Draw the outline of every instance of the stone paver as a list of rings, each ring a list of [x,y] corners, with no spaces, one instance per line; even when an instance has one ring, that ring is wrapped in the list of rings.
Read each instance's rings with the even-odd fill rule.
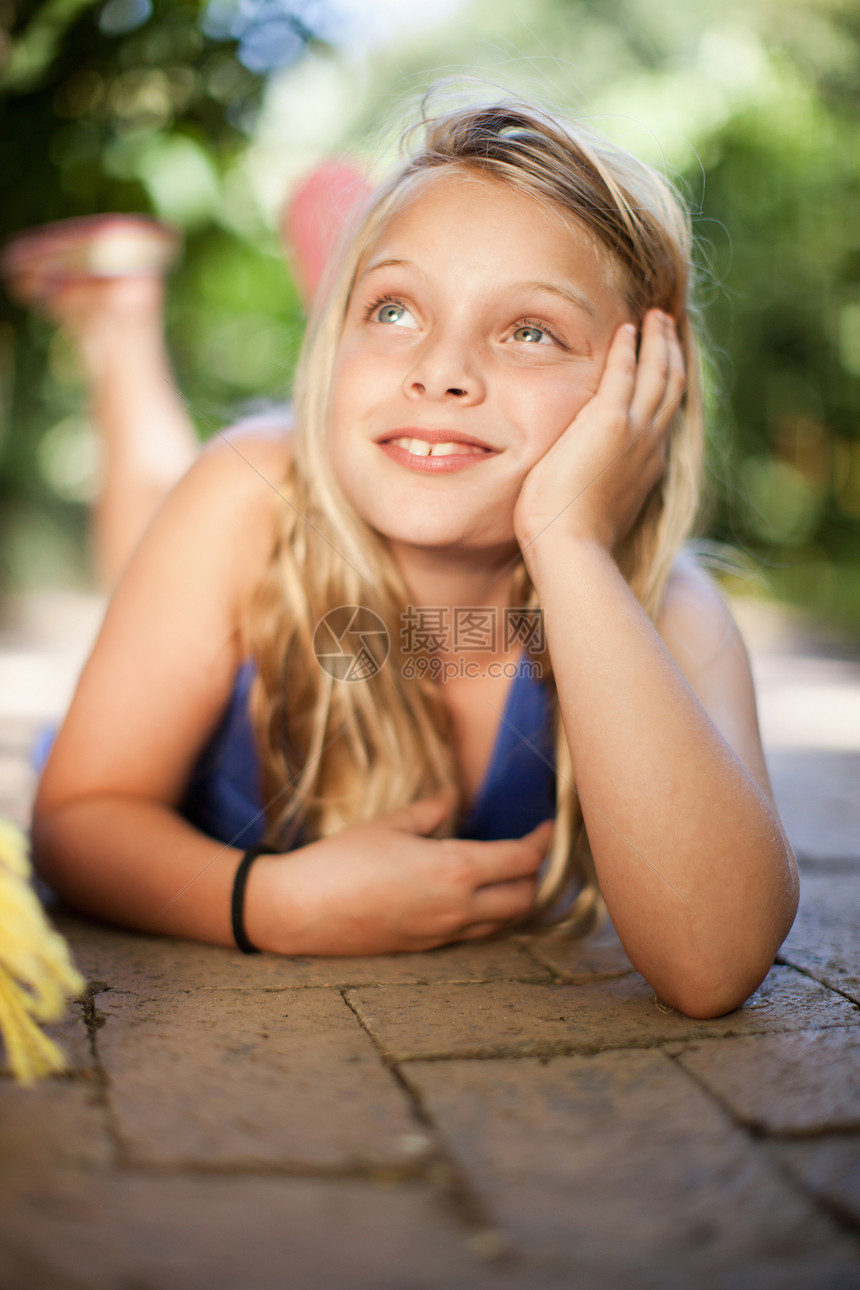
[[[194,991],[149,999],[114,992],[98,995],[97,1006],[104,1022],[98,1033],[98,1054],[108,1077],[108,1095],[117,1135],[128,1158],[153,1163],[260,1164],[309,1165],[346,1169],[385,1165],[412,1166],[431,1146],[401,1087],[379,1061],[375,1048],[338,992],[328,990],[276,991],[243,990],[226,992]]]
[[[741,1034],[773,1030],[796,1030],[812,1024],[822,1027],[856,1023],[860,1042],[860,1016],[855,1006],[794,969],[775,966],[758,991],[741,1009],[718,1019],[693,1020],[661,1003],[641,976],[635,973],[590,984],[557,983],[552,985],[490,982],[483,985],[438,986],[430,992],[420,987],[380,986],[348,991],[348,999],[390,1057],[402,1061],[432,1057],[478,1057],[539,1054],[616,1047],[646,1046],[681,1037]]]
[[[213,1290],[213,1286],[257,1290],[421,1290],[430,1285],[484,1288],[499,1285],[430,1184],[414,1182],[395,1186],[343,1179],[150,1176],[123,1174],[117,1176],[67,1175],[52,1178],[39,1194],[23,1192],[4,1208],[0,1246],[0,1282],[6,1290],[114,1290]]]
[[[54,1032],[70,1056],[71,1072],[25,1091],[0,1073],[0,1285],[3,1290],[275,1290],[796,1290],[853,1290],[860,1285],[860,1019],[858,979],[860,908],[860,735],[856,734],[860,673],[857,662],[818,648],[800,624],[788,648],[777,631],[754,656],[769,763],[788,830],[802,857],[801,910],[776,966],[745,1008],[716,1020],[694,1021],[662,1005],[631,965],[611,927],[585,941],[535,935],[376,959],[288,960],[126,932],[53,911],[92,990],[91,1005],[75,1004]],[[15,622],[0,609],[0,812],[26,823],[34,782],[27,761],[34,734],[69,693],[104,604],[72,597],[27,603]]]
[[[106,927],[99,927],[64,913],[53,920],[70,943],[79,970],[90,982],[102,982],[122,991],[145,994],[176,988],[230,989],[253,986],[270,989],[359,985],[391,981],[409,981],[416,984],[442,982],[477,982],[496,979],[548,980],[553,973],[513,939],[478,945],[455,945],[424,953],[358,958],[285,958],[268,954],[246,956],[228,948],[147,935]]]
[[[775,1134],[811,1134],[839,1128],[860,1131],[860,1028],[807,1030],[775,1035],[737,1036],[677,1050],[678,1061],[697,1078],[743,1122]],[[854,1142],[860,1154],[860,1136]]]
[[[100,1085],[91,1071],[83,1078],[54,1077],[29,1088],[19,1087],[8,1078],[0,1082],[0,1198],[4,1189],[19,1182],[21,1177],[44,1176],[60,1169],[103,1166],[111,1162],[115,1154],[108,1129]]]
[[[634,970],[610,922],[597,932],[581,939],[556,935],[533,936],[524,941],[534,956],[549,967],[555,977],[574,982],[584,982],[595,978],[622,975]]]
[[[834,872],[802,870],[800,903],[796,920],[779,953],[780,960],[791,964],[860,1004],[860,861],[856,867]]]
[[[652,1281],[653,1290],[857,1290],[857,1269],[852,1262],[840,1264],[823,1256],[814,1261],[797,1258],[789,1260],[773,1260],[704,1273],[697,1269],[677,1272],[663,1271]]]
[[[845,1216],[848,1222],[860,1229],[860,1140],[857,1135],[827,1134],[808,1140],[786,1140],[773,1142],[769,1148],[773,1158],[780,1162],[807,1190],[823,1198],[832,1209]]]
[[[414,1063],[405,1071],[457,1157],[473,1177],[492,1214],[519,1248],[576,1252],[577,1265],[633,1268],[695,1258],[706,1265],[728,1259],[790,1257],[792,1253],[853,1256],[854,1244],[842,1237],[836,1225],[796,1193],[713,1100],[660,1051],[627,1051],[537,1060]]]

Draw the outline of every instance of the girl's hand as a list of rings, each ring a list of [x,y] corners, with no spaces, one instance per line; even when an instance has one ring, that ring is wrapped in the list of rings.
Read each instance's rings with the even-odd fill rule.
[[[426,837],[449,817],[454,804],[451,792],[443,792],[283,855],[260,857],[252,871],[247,895],[246,924],[252,943],[283,954],[365,955],[427,950],[451,942],[484,938],[527,915],[533,902],[537,871],[550,845],[553,821],[547,820],[523,838],[490,842]]]
[[[636,351],[636,329],[629,323],[619,328],[612,341],[599,387],[561,436],[529,472],[523,484],[514,513],[515,534],[524,551],[550,527],[612,551],[632,527],[648,495],[665,470],[667,435],[685,388],[684,360],[673,319],[654,308],[645,315],[638,361]]]

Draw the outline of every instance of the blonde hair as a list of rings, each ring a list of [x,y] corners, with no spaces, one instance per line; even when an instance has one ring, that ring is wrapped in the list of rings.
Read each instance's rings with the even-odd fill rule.
[[[416,177],[439,172],[480,177],[528,195],[590,235],[597,252],[606,254],[634,320],[654,305],[675,317],[686,361],[687,389],[670,431],[666,470],[614,557],[648,617],[655,618],[674,558],[692,529],[698,502],[703,435],[698,351],[690,317],[691,233],[682,203],[669,183],[651,168],[584,128],[528,103],[508,99],[423,116],[404,138],[423,138],[359,215],[309,323],[296,384],[297,427],[293,454],[282,491],[292,504],[284,509],[269,563],[252,599],[247,620],[247,645],[259,671],[252,693],[252,711],[267,807],[268,840],[281,848],[322,837],[456,783],[451,721],[439,689],[428,677],[405,679],[398,624],[411,596],[384,539],[355,512],[338,485],[327,444],[328,407],[335,354],[359,266],[390,216],[413,196]],[[575,786],[548,652],[537,656],[551,699],[556,760],[557,812],[552,853],[535,900],[535,920],[552,921],[552,909],[577,877],[582,890],[559,924],[579,934],[592,926],[603,910]],[[346,683],[336,681],[318,664],[313,647],[314,628],[328,611],[342,605],[359,605],[374,612],[390,630],[391,660],[378,655],[374,674]],[[512,581],[511,607],[538,607],[536,594],[521,556]]]

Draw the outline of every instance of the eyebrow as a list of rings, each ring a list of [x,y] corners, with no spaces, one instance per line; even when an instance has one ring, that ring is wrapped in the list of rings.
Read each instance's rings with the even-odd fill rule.
[[[392,267],[407,267],[418,268],[412,262],[407,260],[394,258],[388,258],[371,262],[356,280],[356,286],[367,276],[378,269]]]
[[[596,317],[597,311],[591,301],[583,294],[571,287],[542,281],[526,281],[512,284],[512,290],[540,290],[560,297],[567,302],[584,311],[592,318]]]
[[[595,318],[597,314],[596,308],[588,298],[573,287],[537,280],[531,280],[510,284],[509,290],[540,290],[558,296],[566,302],[587,313],[590,317]],[[379,269],[391,267],[418,267],[412,261],[395,258],[389,258],[371,262],[357,280],[356,286],[369,274]]]

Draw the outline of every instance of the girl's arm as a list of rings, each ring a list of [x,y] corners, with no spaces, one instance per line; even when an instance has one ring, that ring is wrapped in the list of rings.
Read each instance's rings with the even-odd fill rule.
[[[702,573],[679,568],[671,580],[657,632],[636,600],[610,554],[662,470],[666,429],[683,385],[683,370],[673,329],[651,314],[646,321],[638,365],[633,335],[618,331],[598,393],[531,473],[518,503],[518,536],[545,615],[546,630],[573,767],[602,893],[627,954],[662,998],[690,1016],[718,1016],[740,1005],[761,982],[792,923],[797,903],[797,869],[773,804],[758,733],[752,684],[745,651],[726,607]]]
[[[229,893],[240,851],[223,847],[191,827],[176,811],[197,756],[228,701],[241,652],[237,613],[243,594],[267,556],[272,538],[272,490],[282,477],[288,446],[287,437],[230,435],[215,438],[159,508],[108,607],[106,617],[40,781],[34,806],[32,830],[35,863],[48,882],[80,909],[124,924],[229,944]],[[176,898],[197,874],[203,875]]]
[[[47,806],[37,802],[33,822],[34,859],[40,873],[69,905],[109,923],[223,945],[233,945],[230,912],[232,881],[243,851],[223,845],[197,831],[169,806],[128,793],[99,792]]]

